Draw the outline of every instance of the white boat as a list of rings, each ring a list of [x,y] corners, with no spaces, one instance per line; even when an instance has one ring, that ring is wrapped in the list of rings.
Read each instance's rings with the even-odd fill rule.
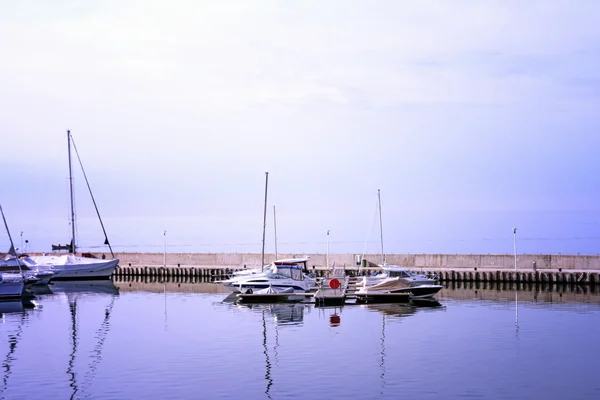
[[[385,297],[382,295],[389,294],[391,295],[404,293],[410,295],[410,299],[424,299],[431,298],[440,291],[443,287],[442,285],[428,284],[412,284],[405,282],[398,277],[390,277],[382,279],[377,282],[368,282],[365,277],[356,293],[357,297],[376,294],[379,297]]]
[[[315,279],[307,273],[306,264],[309,258],[293,258],[289,259],[276,260],[270,264],[266,272],[254,274],[255,275],[235,277],[221,282],[225,287],[235,293],[250,293],[271,287],[273,291],[282,288],[292,288],[294,293],[305,293],[311,290],[315,284]]]
[[[22,297],[25,286],[25,281],[20,273],[0,273],[0,300],[11,299],[19,299]]]
[[[48,284],[51,279],[55,274],[55,273],[51,265],[37,265],[29,256],[19,257],[9,254],[7,254],[4,258],[0,260],[0,269],[7,271],[15,271],[20,270],[22,274],[25,278],[36,278],[35,285],[43,285]]]
[[[53,280],[69,279],[110,278],[119,261],[118,259],[112,259],[106,260],[88,257],[76,256],[72,254],[65,254],[63,255],[51,255],[30,257],[36,261],[36,263],[51,266],[54,272]]]
[[[254,270],[247,274],[236,276],[220,282],[228,289],[235,293],[252,294],[256,291],[267,289],[274,291],[287,290],[292,289],[294,293],[305,293],[309,291],[314,287],[315,281],[314,277],[308,274],[307,263],[310,257],[283,259],[274,261],[266,266],[264,261],[265,255],[264,251],[265,241],[267,200],[268,178],[268,172],[266,172],[264,209],[263,220],[263,233],[261,259],[261,263],[264,267],[262,272]],[[273,296],[273,293],[267,295]]]
[[[50,255],[34,256],[30,257],[36,264],[43,265],[49,265],[54,269],[55,275],[51,279],[95,279],[110,278],[116,266],[118,265],[119,259],[115,258],[111,248],[93,196],[92,199],[104,233],[105,239],[104,244],[109,246],[110,251],[113,259],[100,259],[91,257],[77,256],[76,253],[77,249],[75,235],[75,218],[73,192],[73,183],[71,163],[71,149],[72,137],[70,131],[67,131],[68,147],[69,173],[71,214],[71,245],[61,247],[69,250],[69,254],[57,255]],[[89,184],[84,171],[83,173],[89,190]],[[53,246],[53,248],[60,249],[61,246]],[[73,141],[73,147],[77,150]]]
[[[429,276],[422,274],[417,274],[405,267],[384,263],[384,264],[378,266],[382,268],[382,272],[366,277],[368,282],[372,283],[376,283],[390,277],[397,277],[404,282],[411,285],[422,285],[427,284],[432,285],[437,283],[437,276]]]

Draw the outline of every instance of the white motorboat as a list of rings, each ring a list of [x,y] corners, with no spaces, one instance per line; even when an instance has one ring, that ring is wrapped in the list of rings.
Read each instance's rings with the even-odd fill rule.
[[[69,171],[70,202],[71,208],[71,241],[69,245],[65,246],[52,246],[54,250],[67,249],[70,254],[33,256],[31,258],[36,264],[52,266],[55,272],[53,279],[96,279],[109,278],[118,264],[119,259],[115,258],[111,247],[101,218],[84,171],[82,166],[82,171],[92,199],[105,236],[104,244],[109,247],[113,259],[100,259],[91,257],[77,256],[75,251],[77,251],[75,230],[75,216],[73,190],[73,181],[71,163],[71,147],[73,146],[78,157],[80,166],[82,165],[74,142],[71,135],[70,131],[67,132]]]
[[[262,289],[266,289],[270,287],[274,290],[281,288],[292,288],[295,293],[306,293],[314,287],[315,283],[315,279],[308,274],[306,266],[308,258],[294,258],[288,259],[276,260],[270,264],[266,272],[232,278],[221,282],[225,287],[235,293],[246,293],[250,291],[254,292]]]
[[[411,299],[422,299],[431,298],[440,291],[443,287],[442,285],[428,284],[413,284],[405,282],[398,277],[390,277],[382,279],[377,282],[369,282],[366,277],[362,280],[360,288],[356,292],[357,297],[367,295],[378,295],[378,297],[384,297],[383,295],[389,294],[391,295],[404,293],[409,294]]]
[[[382,281],[383,279],[397,277],[402,281],[410,285],[432,285],[437,283],[437,276],[428,276],[423,274],[419,274],[412,271],[405,267],[394,265],[383,264],[379,266],[382,268],[382,272],[366,277],[369,283],[376,283]]]
[[[55,274],[52,265],[37,265],[29,256],[19,257],[9,254],[7,254],[4,258],[0,260],[0,269],[7,271],[15,271],[20,270],[22,274],[25,278],[36,278],[35,285],[43,285],[48,284],[50,280]]]

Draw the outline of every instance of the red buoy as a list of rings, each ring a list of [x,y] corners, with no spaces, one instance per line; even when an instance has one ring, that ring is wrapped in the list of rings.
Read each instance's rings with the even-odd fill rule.
[[[340,281],[335,278],[334,278],[329,281],[329,285],[331,289],[338,289],[340,286]]]

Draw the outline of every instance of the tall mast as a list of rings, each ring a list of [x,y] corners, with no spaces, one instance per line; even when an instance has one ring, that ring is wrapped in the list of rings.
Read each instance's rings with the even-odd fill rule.
[[[380,189],[378,189],[378,194],[379,214],[380,230],[380,234],[381,252],[382,266],[385,265],[385,258],[384,254],[383,237],[382,219],[381,198],[380,193]]]
[[[76,253],[75,232],[75,213],[74,209],[73,186],[72,168],[71,157],[71,137],[70,130],[67,130],[68,146],[68,154],[69,176],[70,202],[71,212],[71,226],[72,230],[71,247],[71,251],[74,255]]]
[[[267,203],[267,199],[268,177],[268,172],[265,172],[266,177],[265,188],[264,212],[263,225],[262,246],[262,251],[261,256],[262,254],[261,263],[261,270],[264,266],[264,260],[265,238],[266,225]]]

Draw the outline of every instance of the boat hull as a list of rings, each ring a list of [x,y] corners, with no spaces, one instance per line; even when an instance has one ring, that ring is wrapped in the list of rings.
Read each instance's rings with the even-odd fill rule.
[[[21,298],[24,290],[24,282],[21,280],[2,280],[0,283],[0,300],[13,299],[17,299]]]
[[[404,289],[401,291],[411,293],[413,299],[427,299],[432,298],[444,287],[441,285],[419,285]]]

